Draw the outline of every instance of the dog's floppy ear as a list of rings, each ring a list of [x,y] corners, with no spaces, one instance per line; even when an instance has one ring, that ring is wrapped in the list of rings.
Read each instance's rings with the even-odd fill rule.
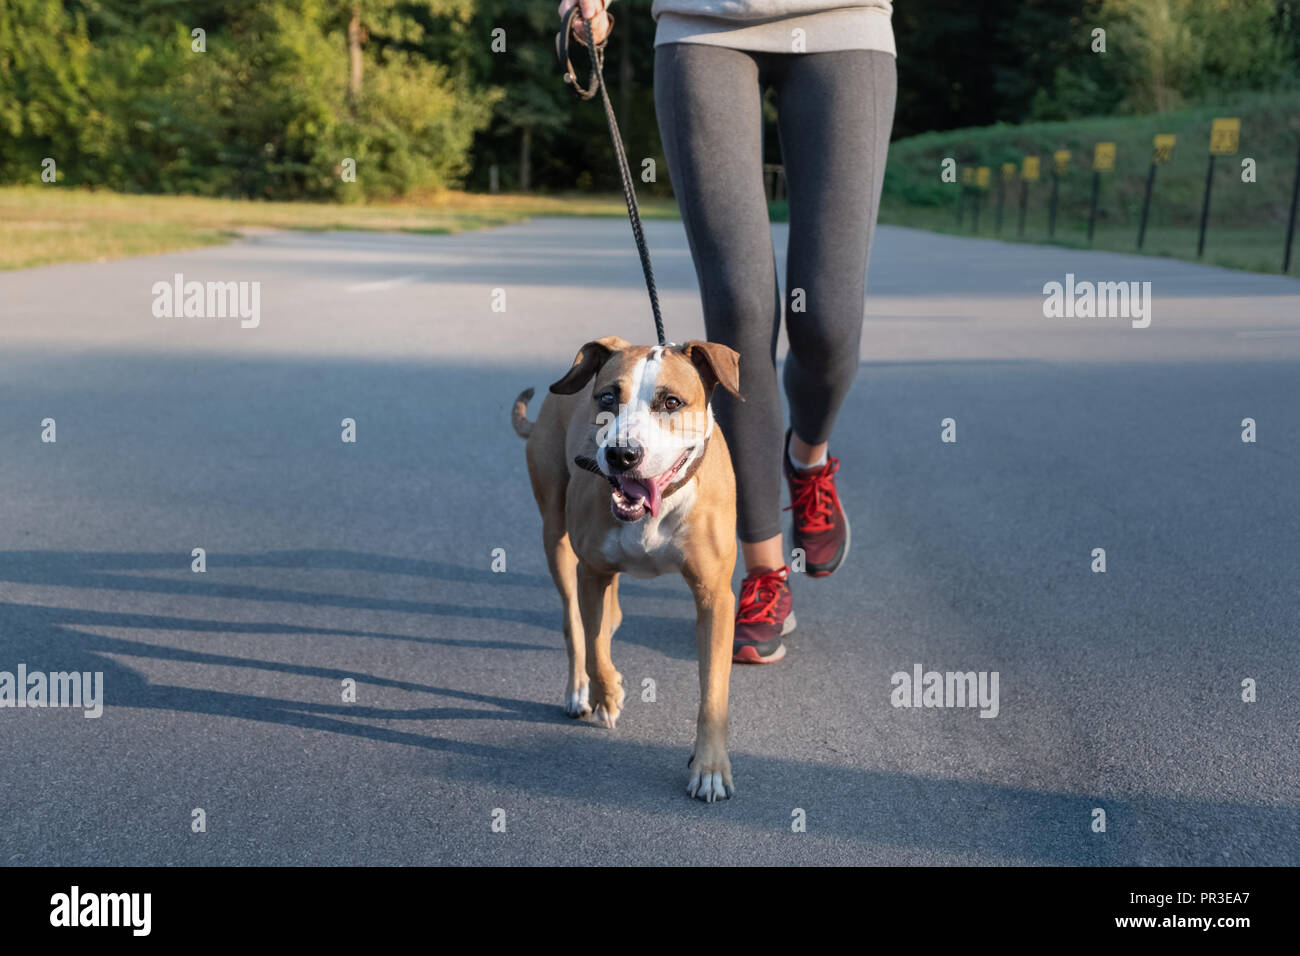
[[[580,348],[568,373],[549,387],[550,392],[558,394],[573,394],[582,389],[608,360],[613,353],[629,347],[630,343],[618,336],[608,336],[586,343]]]
[[[684,350],[686,356],[696,367],[705,386],[706,396],[711,395],[714,385],[720,385],[740,400],[744,400],[739,391],[739,354],[725,345],[697,340],[690,340],[685,343]]]

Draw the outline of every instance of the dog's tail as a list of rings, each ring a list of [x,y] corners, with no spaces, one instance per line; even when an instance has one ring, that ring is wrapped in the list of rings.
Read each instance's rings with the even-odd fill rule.
[[[528,438],[532,431],[534,423],[526,418],[526,408],[534,393],[534,389],[530,387],[521,392],[515,401],[512,408],[511,419],[514,429],[521,438]]]

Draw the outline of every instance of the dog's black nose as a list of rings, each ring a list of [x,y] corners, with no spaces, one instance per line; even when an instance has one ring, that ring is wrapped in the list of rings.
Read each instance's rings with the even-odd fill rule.
[[[622,472],[635,468],[643,458],[643,450],[640,445],[634,442],[627,443],[606,448],[607,461],[610,468],[615,471]]]

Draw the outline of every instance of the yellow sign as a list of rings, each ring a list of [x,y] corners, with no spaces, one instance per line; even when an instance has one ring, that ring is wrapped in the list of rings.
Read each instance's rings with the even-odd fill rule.
[[[1238,144],[1240,129],[1240,118],[1217,118],[1213,120],[1210,141],[1210,154],[1228,155],[1238,152]]]
[[[1067,172],[1071,156],[1070,150],[1059,150],[1054,153],[1054,166],[1056,174],[1063,174]]]
[[[1093,170],[1098,172],[1103,171],[1113,171],[1117,145],[1113,142],[1099,142],[1094,147]]]
[[[1026,156],[1023,160],[1021,175],[1022,179],[1030,182],[1038,180],[1040,175],[1040,160],[1038,156]]]
[[[1157,165],[1163,165],[1171,159],[1176,142],[1176,136],[1172,134],[1158,134],[1154,136],[1152,162]]]
[[[991,173],[990,168],[986,166],[982,166],[977,168],[977,185],[982,189],[986,189],[990,186]]]
[[[1008,162],[1002,164],[1001,169],[1003,180],[1008,181],[1015,180],[1017,169],[1016,164]]]

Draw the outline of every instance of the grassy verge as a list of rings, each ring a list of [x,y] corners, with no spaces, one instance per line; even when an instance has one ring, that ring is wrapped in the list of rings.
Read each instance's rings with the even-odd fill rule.
[[[1031,186],[1025,240],[1087,248],[1086,229],[1092,179],[1091,166],[1094,145],[1104,140],[1117,143],[1115,171],[1102,174],[1097,233],[1091,247],[1134,253],[1154,134],[1171,133],[1178,137],[1172,160],[1158,170],[1144,253],[1195,261],[1197,234],[1206,173],[1211,120],[1219,116],[1236,116],[1242,121],[1238,154],[1217,160],[1204,262],[1260,272],[1279,272],[1300,139],[1300,93],[1245,95],[1221,106],[1196,108],[1155,115],[1095,118],[1068,122],[994,126],[924,134],[891,144],[881,214],[883,222],[953,233],[970,231],[971,219],[967,212],[963,231],[957,228],[959,185],[940,181],[941,161],[950,157],[961,166],[990,166],[995,183],[985,196],[981,224],[984,236],[993,234],[996,182],[1001,163],[1019,163],[1025,155],[1040,155],[1044,178]],[[1058,227],[1054,241],[1046,238],[1052,152],[1059,148],[1072,151],[1070,171],[1061,179]],[[1020,182],[1010,183],[1003,238],[1013,238]],[[1242,161],[1248,158],[1255,162],[1255,181],[1243,181]]]
[[[1159,170],[1144,254],[1194,261],[1210,119],[1217,115],[1238,115],[1243,120],[1239,155],[1220,159],[1217,170],[1204,263],[1274,274],[1279,271],[1300,125],[1300,95],[1249,97],[1230,105],[1151,116],[1100,118],[1072,122],[998,126],[926,134],[891,144],[880,222],[955,234],[971,234],[970,211],[957,226],[958,185],[940,182],[940,161],[950,155],[962,165],[997,165],[1037,154],[1048,167],[1053,149],[1071,148],[1076,163],[1062,181],[1057,233],[1047,238],[1048,177],[1031,186],[1025,236],[1015,236],[1019,182],[1011,183],[1006,202],[1002,239],[1133,253],[1152,134],[1171,131],[1179,137],[1173,160]],[[249,228],[388,231],[443,234],[520,222],[532,216],[625,216],[620,195],[523,196],[449,192],[396,204],[372,205],[254,202],[179,196],[143,196],[53,187],[0,187],[0,269],[158,253],[225,242]],[[1118,143],[1116,170],[1103,176],[1096,235],[1090,245],[1086,236],[1092,144],[1105,139]],[[649,219],[678,217],[674,200],[642,200],[642,214]],[[980,236],[994,237],[996,189],[983,197]],[[1257,162],[1256,182],[1242,182],[1239,162],[1249,156]],[[784,201],[768,204],[774,222],[789,218]]]
[[[1092,243],[1088,242],[1086,217],[1059,218],[1054,238],[1048,238],[1046,199],[1042,204],[1029,206],[1024,237],[1017,236],[1017,209],[1009,199],[1004,212],[1003,228],[997,232],[994,201],[986,201],[981,212],[979,233],[972,232],[972,216],[967,212],[961,228],[957,226],[955,210],[890,206],[882,208],[880,222],[949,234],[1086,249],[1136,254],[1136,226],[1098,221]],[[1198,259],[1196,254],[1197,230],[1194,226],[1160,224],[1148,226],[1141,255],[1157,256],[1264,273],[1280,273],[1283,234],[1277,228],[1228,226],[1213,223],[1208,230],[1204,256]],[[1300,256],[1299,238],[1293,246],[1292,275],[1298,272],[1296,261]]]
[[[622,196],[557,197],[447,193],[401,204],[372,205],[254,202],[179,196],[143,196],[51,187],[0,187],[0,269],[13,269],[70,261],[94,261],[177,250],[226,242],[248,228],[274,228],[312,231],[343,230],[384,231],[442,234],[519,222],[531,216],[625,216]],[[654,200],[642,204],[645,218],[673,218],[677,213],[673,201]]]

